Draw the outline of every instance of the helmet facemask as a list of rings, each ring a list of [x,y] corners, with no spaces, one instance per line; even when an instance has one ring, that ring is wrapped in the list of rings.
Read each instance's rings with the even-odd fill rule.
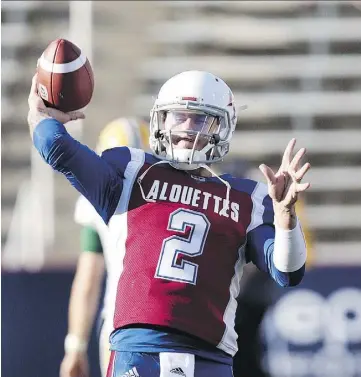
[[[222,108],[206,105],[199,104],[198,102],[186,100],[154,107],[151,112],[150,129],[150,145],[155,155],[161,159],[167,160],[175,167],[179,169],[192,170],[199,168],[201,164],[210,164],[221,160],[228,152],[232,131],[229,112]]]

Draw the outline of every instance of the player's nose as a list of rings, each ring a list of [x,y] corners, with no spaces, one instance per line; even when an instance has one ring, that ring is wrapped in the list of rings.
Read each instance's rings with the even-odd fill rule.
[[[182,130],[187,131],[196,129],[195,128],[195,123],[193,119],[189,117],[182,123]]]

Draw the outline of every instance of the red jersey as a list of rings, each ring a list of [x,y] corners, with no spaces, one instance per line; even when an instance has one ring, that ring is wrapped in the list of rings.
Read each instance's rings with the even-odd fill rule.
[[[167,164],[161,164],[151,167],[139,183],[139,178],[157,159],[139,150],[131,149],[131,159],[125,168],[122,194],[118,206],[109,223],[112,247],[119,256],[119,278],[114,313],[114,329],[131,324],[151,324],[171,327],[196,336],[233,355],[237,351],[234,321],[242,269],[246,261],[246,248],[247,232],[264,222],[264,207],[262,203],[267,193],[266,186],[250,180],[227,178],[231,185],[229,205],[226,200],[227,186],[216,177],[206,178],[192,176],[191,172],[180,171]]]

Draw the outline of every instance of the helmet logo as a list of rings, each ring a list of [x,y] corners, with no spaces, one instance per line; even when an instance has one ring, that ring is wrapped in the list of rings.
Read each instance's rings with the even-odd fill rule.
[[[197,101],[197,98],[195,97],[182,97],[182,100]]]

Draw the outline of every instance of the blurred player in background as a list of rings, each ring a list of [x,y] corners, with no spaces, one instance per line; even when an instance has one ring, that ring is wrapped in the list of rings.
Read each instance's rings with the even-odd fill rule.
[[[70,296],[68,319],[68,333],[65,340],[65,355],[61,365],[60,377],[86,377],[90,376],[87,350],[89,339],[97,311],[104,273],[106,270],[107,276],[103,306],[101,312],[101,322],[99,332],[99,353],[101,373],[105,377],[110,355],[109,344],[109,337],[113,327],[113,319],[109,313],[111,304],[115,300],[117,284],[116,277],[118,268],[113,262],[114,256],[107,246],[108,227],[97,213],[94,208],[84,196],[80,196],[76,203],[74,217],[75,222],[82,226],[80,239],[82,252],[79,258]],[[110,148],[125,146],[147,150],[149,143],[149,126],[140,119],[132,118],[119,118],[109,123],[100,133],[96,149],[98,155]]]
[[[306,249],[301,226],[295,211],[298,194],[307,190],[311,184],[301,182],[310,167],[309,162],[301,166],[300,162],[306,151],[303,147],[294,154],[296,140],[292,139],[285,148],[280,167],[276,173],[263,163],[260,167],[268,185],[251,180],[235,178],[228,174],[216,175],[210,165],[222,161],[228,151],[237,121],[237,110],[243,107],[235,104],[232,91],[224,81],[211,73],[200,71],[187,71],[170,78],[162,87],[151,110],[150,125],[150,146],[153,156],[140,150],[125,147],[108,150],[100,156],[71,137],[64,126],[68,121],[84,117],[81,112],[66,113],[46,107],[36,92],[36,74],[33,80],[29,101],[28,123],[33,141],[43,159],[54,169],[64,174],[74,187],[89,200],[109,227],[109,241],[117,254],[118,280],[116,301],[114,305],[114,330],[111,335],[111,354],[107,377],[133,376],[138,377],[232,377],[232,358],[237,351],[237,335],[234,328],[240,281],[244,265],[250,261],[284,287],[299,284],[305,272]]]

